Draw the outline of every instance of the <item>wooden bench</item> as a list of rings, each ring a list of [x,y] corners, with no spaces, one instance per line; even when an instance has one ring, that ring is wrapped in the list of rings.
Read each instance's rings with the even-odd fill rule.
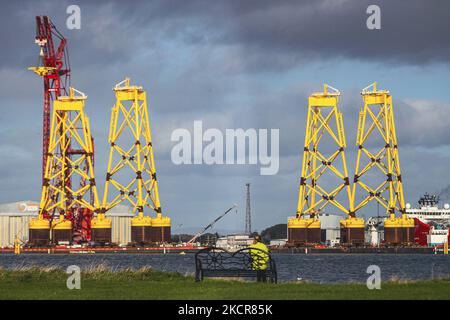
[[[277,283],[277,276],[276,265],[270,254],[262,250],[254,248],[247,248],[241,249],[235,252],[230,252],[220,248],[210,247],[198,251],[195,255],[195,260],[196,268],[195,277],[196,281],[202,281],[204,277],[216,277],[257,278],[258,272],[253,266],[266,263],[268,267],[263,271],[267,282],[273,283]],[[264,260],[264,255],[268,256],[267,262]],[[259,255],[257,251],[261,252]]]

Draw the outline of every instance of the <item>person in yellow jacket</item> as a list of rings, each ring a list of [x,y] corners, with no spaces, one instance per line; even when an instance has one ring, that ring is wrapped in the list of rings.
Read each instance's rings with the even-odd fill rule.
[[[257,271],[257,282],[266,282],[266,270],[269,259],[269,250],[267,246],[263,243],[260,235],[256,235],[254,238],[253,244],[249,246],[250,250],[250,253],[252,261],[252,269]],[[260,250],[251,250],[254,248]]]

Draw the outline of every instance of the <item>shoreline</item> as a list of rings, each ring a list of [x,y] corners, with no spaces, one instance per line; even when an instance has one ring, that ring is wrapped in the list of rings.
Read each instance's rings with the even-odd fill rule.
[[[205,247],[117,247],[110,248],[22,248],[19,254],[103,254],[101,253],[110,254],[182,254],[195,253]],[[270,248],[270,253],[291,254],[443,254],[442,250],[436,250],[431,247],[382,247],[378,248],[368,247],[344,247],[328,248],[300,247],[290,248],[286,247]],[[0,254],[14,254],[14,249],[12,248],[0,249]]]
[[[275,248],[271,249],[271,253],[278,253],[301,254],[435,254],[434,248],[430,247],[382,247],[378,248],[368,247],[349,247],[327,248],[301,247],[296,248]],[[437,251],[436,254],[444,254],[441,252]]]
[[[23,300],[46,299],[57,300],[61,299],[88,300],[106,299],[111,300],[121,299],[184,300],[194,299],[203,300],[226,299],[239,300],[264,300],[268,299],[291,300],[317,299],[326,300],[340,299],[357,300],[390,299],[450,299],[450,279],[429,280],[425,281],[416,280],[398,280],[382,281],[381,290],[369,290],[365,283],[347,283],[323,284],[304,282],[294,282],[274,284],[231,280],[223,280],[209,279],[197,283],[192,276],[178,273],[157,271],[150,268],[143,268],[136,270],[129,270],[113,271],[101,265],[81,270],[81,290],[69,290],[66,285],[69,276],[64,269],[55,267],[37,267],[12,270],[0,269],[0,299],[19,299]]]

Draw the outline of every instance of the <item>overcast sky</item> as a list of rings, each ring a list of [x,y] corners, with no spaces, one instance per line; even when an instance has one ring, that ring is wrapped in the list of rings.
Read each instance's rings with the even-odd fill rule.
[[[0,18],[2,48],[0,52],[0,120],[0,201],[38,200],[40,196],[42,109],[43,81],[25,68],[37,62],[38,48],[34,43],[36,15],[48,15],[68,40],[73,86],[89,95],[86,110],[90,118],[96,149],[96,177],[102,193],[106,166],[108,120],[114,99],[112,86],[127,76],[147,90],[150,117],[163,212],[173,219],[174,233],[180,223],[187,227],[203,226],[235,202],[239,205],[238,215],[232,214],[219,223],[218,228],[236,230],[244,229],[245,197],[245,182],[251,182],[252,194],[253,226],[259,230],[277,223],[284,223],[296,210],[308,94],[321,90],[324,81],[342,92],[340,107],[344,114],[347,136],[349,171],[352,176],[356,149],[354,144],[358,113],[361,103],[360,89],[375,81],[393,95],[406,200],[414,204],[423,192],[438,192],[450,184],[450,37],[450,3],[446,1],[367,1],[355,0],[271,1],[162,1],[38,1],[2,3]],[[170,153],[175,143],[170,140],[171,133],[178,128],[193,129],[193,120],[202,120],[204,128],[232,128],[280,129],[280,170],[276,176],[260,176],[257,165],[179,165],[172,164]],[[66,29],[66,7],[77,3],[81,9],[81,30]],[[381,7],[381,30],[368,30],[366,9],[372,3]],[[373,208],[367,208],[365,216],[376,214]]]

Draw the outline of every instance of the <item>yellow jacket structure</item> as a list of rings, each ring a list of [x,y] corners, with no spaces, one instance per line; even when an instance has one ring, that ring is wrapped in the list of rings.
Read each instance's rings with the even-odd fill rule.
[[[249,246],[252,259],[252,269],[255,270],[264,270],[267,268],[267,264],[269,260],[269,253],[268,255],[269,250],[267,246],[263,243],[262,242],[258,242]],[[257,250],[252,250],[252,248],[257,249],[263,250],[264,252]]]

